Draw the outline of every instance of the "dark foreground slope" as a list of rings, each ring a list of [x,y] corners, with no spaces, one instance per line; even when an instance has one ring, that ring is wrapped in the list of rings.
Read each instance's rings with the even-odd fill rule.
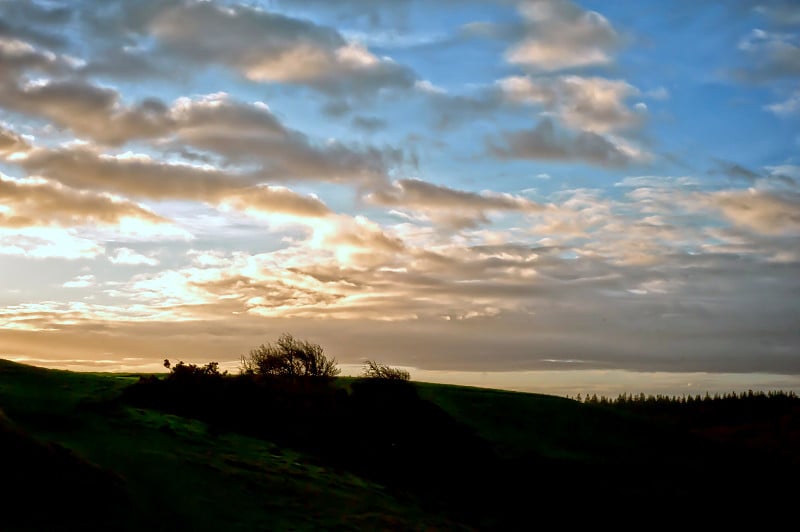
[[[64,481],[51,482],[47,497],[36,499],[40,520],[75,524],[77,529],[170,530],[530,530],[546,523],[594,525],[609,524],[637,526],[655,518],[660,522],[737,522],[757,517],[762,523],[792,515],[798,493],[794,487],[798,468],[792,461],[763,449],[744,447],[630,413],[551,396],[418,383],[406,387],[371,381],[340,379],[323,383],[279,384],[226,377],[207,382],[168,383],[163,379],[51,371],[0,361],[0,406],[7,415],[3,427],[13,427],[13,436],[0,432],[6,463],[24,463],[14,458],[24,456],[39,469],[37,484],[65,469]],[[16,512],[0,516],[0,530],[22,529],[30,505],[19,504]],[[65,512],[49,504],[60,493],[68,494],[61,507],[80,511]],[[31,500],[31,490],[19,488],[16,500]]]
[[[800,446],[795,445],[800,428],[800,399],[793,399],[789,409],[783,401],[775,403],[776,409],[763,408],[756,423],[746,403],[731,408],[726,418],[710,416],[703,420],[691,406],[683,410],[673,409],[670,416],[575,401],[552,396],[466,388],[434,384],[419,384],[420,395],[442,407],[446,412],[492,442],[496,453],[512,464],[511,483],[521,484],[527,478],[531,487],[510,495],[515,505],[523,505],[526,497],[536,499],[562,517],[562,523],[594,524],[603,523],[643,526],[655,518],[660,526],[704,522],[716,524],[779,523],[790,518],[800,498],[800,491],[796,479],[800,469]],[[742,427],[748,428],[748,440],[741,438]]]
[[[139,377],[44,370],[0,360],[0,406],[18,430],[26,432],[21,450],[2,432],[0,446],[7,454],[3,464],[17,462],[23,453],[32,454],[55,445],[69,451],[68,463],[58,466],[46,457],[34,460],[39,471],[37,485],[30,489],[16,485],[3,474],[3,493],[13,493],[16,504],[2,505],[0,528],[3,532],[21,530],[61,531],[66,530],[263,531],[272,530],[460,530],[461,526],[434,513],[423,511],[415,501],[391,496],[384,487],[344,471],[311,462],[306,455],[262,440],[230,432],[221,433],[199,421],[118,403],[120,393]],[[70,483],[85,467],[109,473],[84,488]],[[107,499],[97,493],[114,494],[114,506],[106,507]],[[71,476],[59,478],[63,470],[75,471]]]

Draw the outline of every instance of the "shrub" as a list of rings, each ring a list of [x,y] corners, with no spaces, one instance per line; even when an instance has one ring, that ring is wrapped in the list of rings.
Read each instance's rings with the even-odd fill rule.
[[[200,378],[208,377],[212,378],[221,377],[227,375],[227,371],[222,374],[219,370],[219,366],[218,362],[210,362],[204,366],[198,366],[194,364],[185,364],[182,360],[172,367],[169,363],[169,359],[165,359],[164,366],[170,368],[170,372],[167,377],[169,379],[177,379]]]
[[[362,375],[367,378],[372,378],[390,380],[410,381],[410,373],[405,370],[388,366],[371,360],[367,360]]]
[[[274,376],[299,377],[333,377],[340,373],[336,360],[325,356],[323,348],[319,345],[305,340],[299,340],[287,333],[283,333],[275,343],[263,344],[253,349],[246,355],[241,356],[241,373]]]

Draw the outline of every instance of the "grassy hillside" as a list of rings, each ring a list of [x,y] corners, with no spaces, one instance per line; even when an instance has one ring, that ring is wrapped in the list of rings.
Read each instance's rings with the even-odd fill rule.
[[[41,369],[0,360],[0,463],[14,498],[0,519],[1,530],[211,530],[530,530],[534,521],[557,518],[561,524],[637,521],[640,512],[658,513],[662,519],[715,518],[732,509],[774,520],[790,514],[797,490],[782,480],[795,478],[799,468],[783,455],[729,444],[714,431],[715,439],[633,413],[551,396],[422,383],[413,384],[413,392],[395,395],[360,387],[355,380],[339,379],[330,395],[307,391],[256,420],[241,414],[251,408],[215,395],[217,413],[189,388],[182,389],[178,403],[138,385],[139,375],[80,373]],[[318,410],[321,401],[328,406],[322,414],[304,418],[303,402]]]
[[[387,494],[384,488],[348,473],[316,465],[299,453],[253,438],[231,433],[216,434],[204,423],[155,411],[126,407],[107,408],[104,402],[135,381],[137,377],[48,370],[0,361],[0,406],[30,447],[49,445],[43,442],[56,442],[60,449],[70,450],[75,464],[60,465],[45,457],[38,465],[29,460],[22,469],[39,468],[37,476],[43,487],[61,477],[65,469],[100,468],[111,478],[76,493],[62,484],[62,490],[44,490],[52,497],[64,496],[78,509],[66,516],[33,489],[8,488],[19,494],[10,512],[0,516],[0,530],[62,530],[64,517],[74,529],[137,530],[247,531],[262,530],[380,530],[459,529],[454,523],[422,511],[411,501],[398,499]],[[104,502],[95,497],[105,491],[114,491],[118,498],[111,512],[101,512]],[[6,433],[2,433],[6,462],[15,462]]]

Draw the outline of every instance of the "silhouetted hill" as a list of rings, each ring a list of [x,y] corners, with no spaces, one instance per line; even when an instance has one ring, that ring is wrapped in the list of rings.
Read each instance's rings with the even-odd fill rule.
[[[65,468],[64,482],[52,484],[55,491],[85,492],[89,498],[99,486],[114,486],[121,508],[97,496],[96,506],[113,508],[114,530],[529,530],[556,521],[560,526],[609,524],[641,527],[643,516],[673,525],[687,520],[720,524],[758,518],[762,525],[792,516],[797,493],[794,482],[799,467],[784,453],[775,453],[773,435],[768,446],[744,445],[720,436],[719,418],[711,438],[686,410],[691,426],[660,418],[645,413],[551,396],[422,383],[395,383],[364,379],[266,379],[213,375],[208,378],[171,379],[167,377],[60,372],[0,361],[0,406],[7,414],[4,427],[13,427],[16,448],[3,456],[25,455],[42,477]],[[783,426],[796,426],[795,410],[782,413]],[[79,514],[88,507],[71,501],[65,505]],[[728,404],[728,421],[739,423],[734,407]],[[751,414],[746,422],[758,426]]]
[[[13,424],[4,414],[0,411],[0,468],[3,485],[3,531],[7,527],[19,530],[73,530],[98,529],[112,525],[114,514],[124,502],[124,494],[121,477],[88,462],[59,444],[40,442]]]

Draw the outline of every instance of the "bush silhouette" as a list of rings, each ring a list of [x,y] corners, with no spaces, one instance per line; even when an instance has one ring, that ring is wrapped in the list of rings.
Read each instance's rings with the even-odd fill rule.
[[[219,370],[219,363],[213,361],[203,366],[198,366],[194,364],[186,364],[182,361],[175,365],[171,366],[168,359],[165,359],[164,366],[172,369],[166,379],[176,380],[211,378],[217,378],[227,375],[227,371],[222,374]]]
[[[371,360],[367,360],[362,375],[363,377],[368,378],[391,380],[410,381],[410,373],[405,370],[388,366]]]
[[[334,377],[340,373],[336,360],[325,356],[323,348],[319,345],[305,340],[296,339],[290,334],[284,333],[273,343],[263,344],[253,349],[246,355],[242,356],[240,369],[243,374],[255,374],[269,376],[298,377]]]

